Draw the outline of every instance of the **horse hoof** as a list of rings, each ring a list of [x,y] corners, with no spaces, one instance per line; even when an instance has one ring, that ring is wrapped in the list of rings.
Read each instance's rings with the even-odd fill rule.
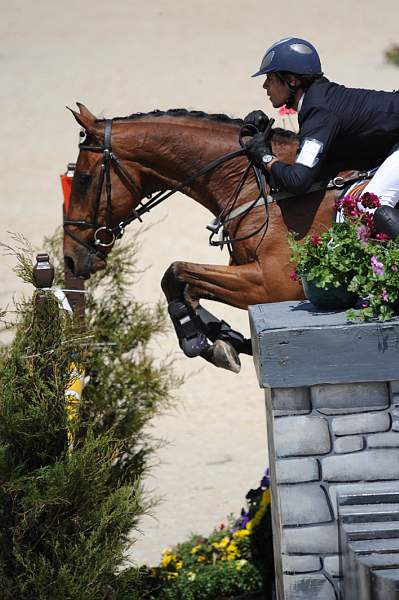
[[[223,368],[231,371],[235,373],[239,373],[241,369],[241,364],[238,353],[235,349],[229,342],[222,340],[217,340],[201,355],[207,360],[219,368]]]

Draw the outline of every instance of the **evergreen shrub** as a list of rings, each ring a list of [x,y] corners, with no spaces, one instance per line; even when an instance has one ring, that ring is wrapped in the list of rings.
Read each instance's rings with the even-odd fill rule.
[[[153,416],[170,404],[172,391],[179,384],[169,362],[158,362],[149,355],[148,344],[165,329],[165,314],[160,306],[148,308],[128,295],[132,280],[137,277],[136,259],[137,243],[130,242],[129,246],[118,246],[110,256],[106,269],[92,277],[87,283],[88,296],[85,329],[60,308],[52,292],[36,290],[34,299],[23,300],[16,307],[14,340],[2,349],[0,383],[0,600],[94,600],[119,597],[118,576],[127,546],[132,542],[129,532],[137,526],[139,517],[148,509],[149,503],[143,496],[141,481],[157,442],[152,437],[148,427]],[[76,420],[72,423],[66,410],[65,391],[70,381],[71,362],[83,366],[89,379],[83,393]],[[27,281],[32,281],[32,256],[23,239],[17,239],[18,273]],[[59,250],[60,235],[46,241],[49,254],[56,264],[56,283],[60,283],[62,264]]]

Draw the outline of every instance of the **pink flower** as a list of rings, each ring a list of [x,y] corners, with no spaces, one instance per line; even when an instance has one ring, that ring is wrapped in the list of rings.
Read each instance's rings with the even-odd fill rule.
[[[365,192],[360,198],[360,202],[365,208],[374,209],[380,207],[381,205],[379,197],[373,193]]]
[[[295,271],[291,273],[290,274],[289,276],[292,281],[298,281],[299,279],[299,277]]]
[[[396,265],[392,265],[391,267],[391,271],[394,272],[398,272],[398,266]]]
[[[383,276],[384,274],[384,267],[383,263],[379,262],[376,256],[372,256],[371,259],[371,266],[374,273],[378,276]]]
[[[384,302],[388,302],[388,294],[386,289],[384,288],[382,292],[381,296]]]
[[[375,239],[379,241],[384,242],[388,241],[391,239],[387,234],[383,233],[376,233]]]
[[[315,247],[321,244],[321,239],[319,235],[317,233],[313,232],[311,235],[310,240],[310,244]]]
[[[357,207],[357,201],[350,195],[346,195],[343,199],[336,201],[336,209],[338,210],[342,209],[345,217],[357,217],[361,215]]]
[[[278,111],[281,116],[296,114],[297,111],[296,110],[292,108],[287,108],[284,104]]]
[[[370,233],[369,234],[369,229],[364,225],[360,225],[360,226],[356,228],[356,233],[358,238],[362,243],[367,244],[368,244]]]
[[[372,213],[368,212],[362,212],[360,215],[360,219],[363,224],[369,229],[370,235],[373,229],[373,223],[374,217]]]

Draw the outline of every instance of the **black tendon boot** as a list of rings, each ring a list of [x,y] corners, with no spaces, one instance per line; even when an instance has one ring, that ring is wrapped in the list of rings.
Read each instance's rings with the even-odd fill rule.
[[[204,332],[208,339],[214,342],[219,339],[230,343],[238,353],[252,355],[251,339],[244,338],[242,334],[232,329],[230,325],[224,321],[219,319],[199,304],[195,311],[199,324],[200,329]]]
[[[195,357],[201,355],[209,346],[206,336],[200,331],[198,329],[195,322],[196,318],[194,312],[183,302],[179,300],[174,300],[168,304],[168,311],[176,331],[177,336],[179,340],[179,344],[185,355],[189,357]]]
[[[383,206],[375,210],[374,217],[374,228],[377,233],[383,233],[387,235],[392,239],[395,239],[399,234],[399,211],[396,207],[394,208],[387,206]]]

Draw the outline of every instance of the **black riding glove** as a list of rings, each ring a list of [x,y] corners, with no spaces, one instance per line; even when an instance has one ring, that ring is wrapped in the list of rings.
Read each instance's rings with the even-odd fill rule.
[[[254,136],[245,146],[247,153],[248,159],[255,163],[256,166],[260,167],[264,166],[262,161],[262,157],[266,154],[273,155],[270,144],[264,140],[263,133],[259,133]]]
[[[254,110],[247,114],[244,120],[244,125],[253,125],[257,128],[259,132],[264,132],[269,122],[269,117],[261,110]]]

